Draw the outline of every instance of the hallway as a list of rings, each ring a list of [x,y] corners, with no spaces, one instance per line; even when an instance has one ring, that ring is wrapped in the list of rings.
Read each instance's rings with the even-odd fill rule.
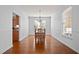
[[[34,36],[30,36],[26,38],[20,42],[16,42],[13,47],[8,50],[9,51],[4,52],[4,54],[76,54],[76,52],[66,46],[57,40],[53,37],[49,36],[46,36],[45,42],[45,46],[40,48],[41,47],[35,48],[34,41]]]

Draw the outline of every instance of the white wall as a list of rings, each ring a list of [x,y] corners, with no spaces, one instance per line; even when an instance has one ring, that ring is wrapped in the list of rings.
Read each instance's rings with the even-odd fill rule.
[[[19,7],[11,6],[0,6],[0,53],[3,53],[4,52],[13,46],[12,41],[12,20],[13,12],[20,16],[20,32],[19,39],[20,37],[19,41],[20,41],[26,37],[28,36],[28,19],[27,15],[24,15],[22,10],[21,12],[18,8]]]
[[[72,43],[73,47],[74,49],[75,47],[75,49],[79,54],[79,6],[73,6],[73,45]]]
[[[25,18],[21,19],[20,24],[21,28],[20,29],[20,41],[28,36],[28,17],[24,15],[23,17]]]
[[[58,40],[69,47],[75,51],[79,53],[79,49],[78,44],[79,46],[79,39],[78,41],[79,35],[78,31],[79,25],[78,27],[79,23],[78,25],[79,18],[78,14],[79,14],[78,10],[79,12],[79,7],[73,7],[73,12],[72,10],[73,14],[72,16],[73,16],[72,22],[73,20],[73,24],[72,28],[73,26],[72,30],[73,28],[73,33],[71,37],[71,39],[66,37],[62,35],[63,28],[62,17],[62,13],[64,12],[59,12],[61,13],[57,14],[59,16],[54,18],[54,20],[52,17],[51,22],[51,30],[52,36],[53,36]]]
[[[10,6],[0,6],[0,53],[2,53],[9,49],[11,46],[12,48],[12,10]]]

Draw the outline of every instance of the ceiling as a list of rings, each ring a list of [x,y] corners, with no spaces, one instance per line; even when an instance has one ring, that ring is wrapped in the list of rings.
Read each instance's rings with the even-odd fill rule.
[[[15,10],[17,10],[23,12],[24,14],[28,14],[30,16],[35,16],[33,15],[38,16],[36,15],[40,16],[38,15],[44,16],[45,15],[49,15],[49,16],[60,12],[64,12],[62,11],[69,7],[69,5],[18,5],[16,6],[17,5],[13,6]],[[41,10],[40,12],[38,11]]]

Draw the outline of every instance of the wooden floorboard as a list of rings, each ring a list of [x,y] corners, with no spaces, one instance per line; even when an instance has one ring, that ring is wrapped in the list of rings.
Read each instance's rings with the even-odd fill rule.
[[[45,45],[41,47],[39,47],[41,46],[35,47],[34,36],[30,36],[26,38],[20,42],[18,42],[14,43],[14,46],[5,52],[3,53],[6,54],[77,54],[77,53],[65,45],[58,41],[53,37],[51,36],[46,36],[45,41]]]

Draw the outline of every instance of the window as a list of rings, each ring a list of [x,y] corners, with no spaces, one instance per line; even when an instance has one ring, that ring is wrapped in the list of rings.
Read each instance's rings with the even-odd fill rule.
[[[70,7],[66,9],[63,13],[63,35],[68,36],[66,37],[70,37],[72,34],[72,7]]]
[[[46,21],[44,20],[39,21],[41,20],[35,20],[35,26],[34,24],[35,28],[44,28],[42,29],[46,28]]]

